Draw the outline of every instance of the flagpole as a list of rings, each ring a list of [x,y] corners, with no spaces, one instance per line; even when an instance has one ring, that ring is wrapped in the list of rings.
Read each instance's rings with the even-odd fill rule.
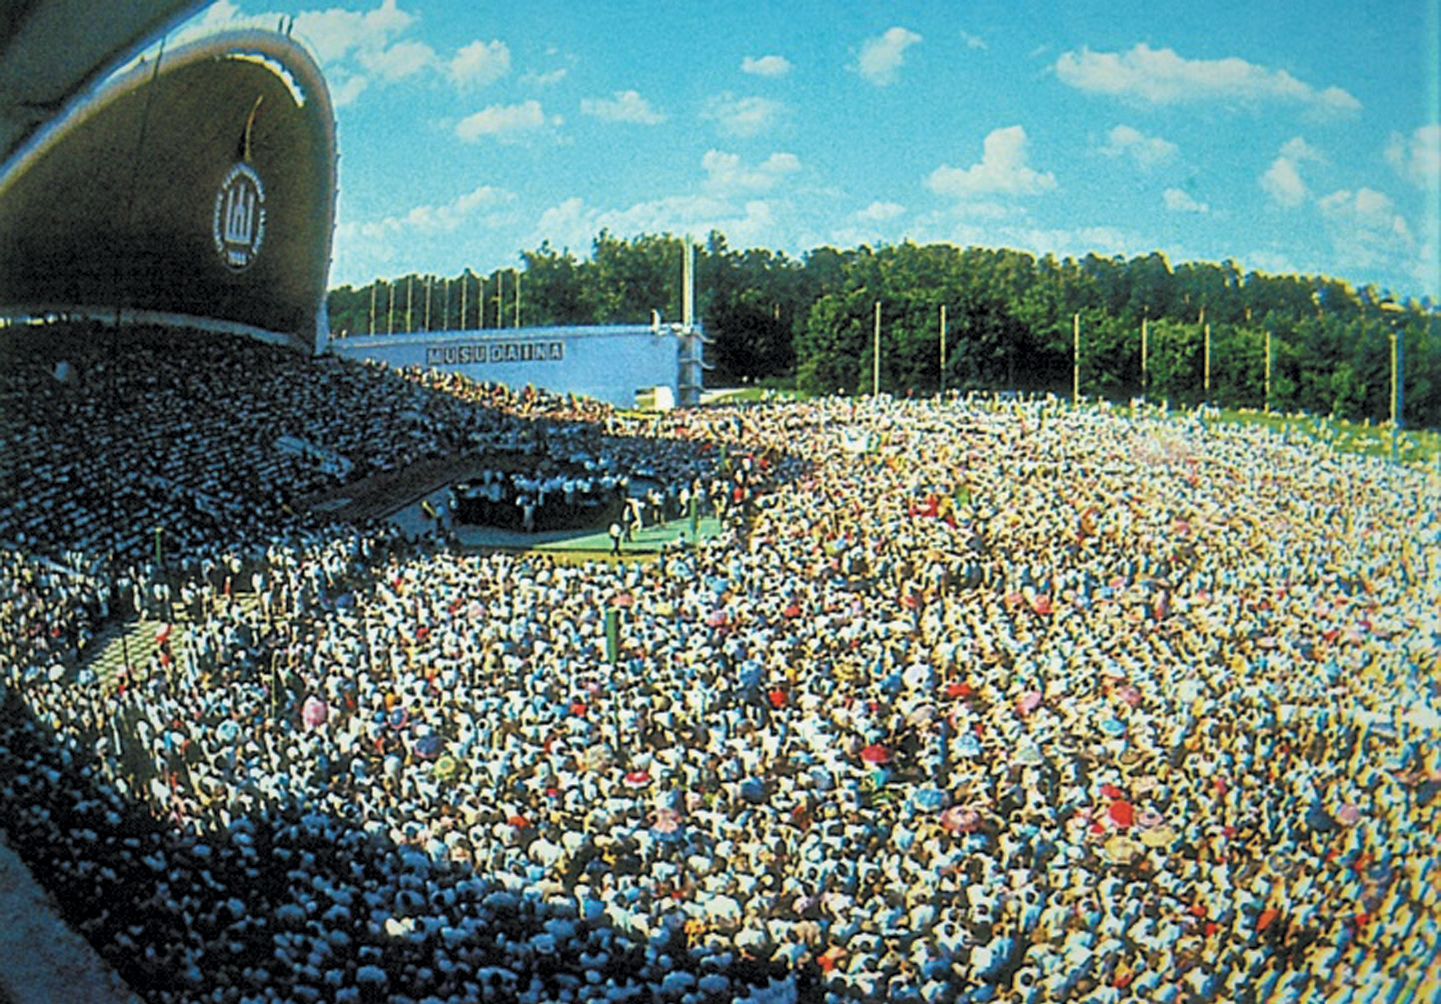
[[[1073,315],[1073,409],[1078,407],[1079,403],[1080,369],[1079,360],[1080,336],[1080,316],[1078,312]]]
[[[947,337],[946,326],[947,316],[945,304],[941,304],[939,310],[940,342],[940,394],[943,399],[945,394]]]
[[[880,345],[881,300],[875,301],[874,318],[873,361],[873,388],[872,395],[877,396],[879,391]]]

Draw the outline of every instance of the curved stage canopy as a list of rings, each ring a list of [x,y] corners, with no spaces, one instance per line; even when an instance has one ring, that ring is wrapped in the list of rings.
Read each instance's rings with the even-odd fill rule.
[[[314,351],[324,299],[333,229],[336,161],[333,108],[320,70],[302,47],[279,33],[246,30],[219,33],[153,60],[144,61],[84,102],[25,147],[0,178],[0,307],[10,312],[182,317],[237,326],[284,339],[303,351]]]
[[[85,89],[125,58],[154,33],[189,10],[202,5],[200,0],[57,0],[5,0],[0,3],[0,164],[34,133],[55,118]]]

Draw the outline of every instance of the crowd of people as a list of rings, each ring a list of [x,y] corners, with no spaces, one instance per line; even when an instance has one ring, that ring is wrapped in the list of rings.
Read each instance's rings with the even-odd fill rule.
[[[837,399],[690,410],[635,424],[592,404],[477,387],[453,376],[335,370],[337,384],[420,387],[425,411],[464,431],[499,422],[546,421],[545,449],[612,458],[676,484],[707,478],[746,499],[723,534],[663,563],[460,553],[440,535],[409,542],[392,528],[274,519],[261,536],[178,541],[163,584],[142,561],[122,575],[52,552],[6,553],[0,583],[10,669],[0,731],[0,796],[8,838],[49,884],[71,920],[149,1001],[927,1001],[1428,1001],[1441,996],[1437,710],[1441,700],[1441,488],[1435,476],[1242,427],[1102,409],[1073,413],[1051,401]],[[188,627],[165,634],[110,694],[84,668],[82,634],[161,585],[183,592]],[[370,448],[373,463],[405,463],[405,439]]]

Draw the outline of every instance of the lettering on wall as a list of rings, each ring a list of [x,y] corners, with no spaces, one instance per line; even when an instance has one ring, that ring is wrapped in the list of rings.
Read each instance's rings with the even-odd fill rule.
[[[529,362],[558,362],[564,360],[564,342],[559,340],[547,341],[532,340],[513,342],[481,341],[440,346],[427,347],[426,362],[429,366],[488,363]]]

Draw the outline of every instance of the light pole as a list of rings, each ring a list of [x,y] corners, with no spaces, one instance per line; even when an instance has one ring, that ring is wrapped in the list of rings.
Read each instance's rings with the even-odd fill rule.
[[[1203,403],[1209,403],[1211,383],[1211,337],[1210,326],[1207,322],[1203,327]]]
[[[1388,336],[1390,352],[1390,375],[1391,381],[1390,404],[1390,415],[1391,459],[1394,464],[1397,460],[1399,431],[1404,421],[1403,382],[1401,371],[1402,355],[1404,351],[1404,342],[1396,326],[1396,322],[1404,309],[1389,297],[1380,302],[1379,307],[1388,322]]]
[[[1145,401],[1148,387],[1148,309],[1147,307],[1143,317],[1141,332],[1141,390],[1142,400]]]

